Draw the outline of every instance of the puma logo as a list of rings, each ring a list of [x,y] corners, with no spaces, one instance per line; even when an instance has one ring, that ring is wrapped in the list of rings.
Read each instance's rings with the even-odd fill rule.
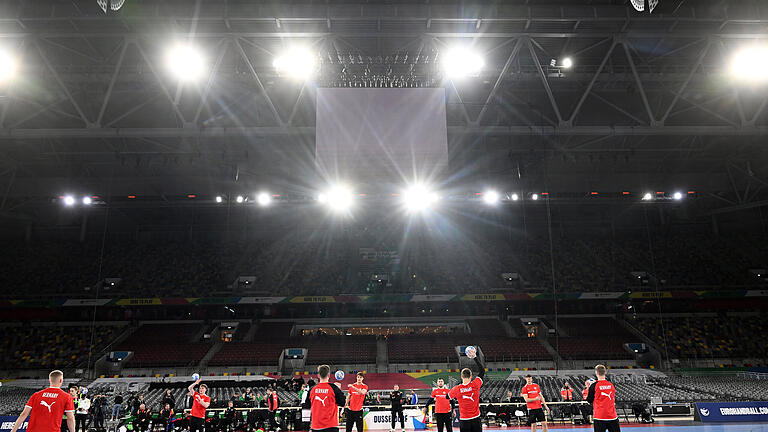
[[[612,399],[612,394],[610,393],[601,392],[601,395],[608,397],[610,399]]]
[[[44,406],[48,409],[49,413],[51,413],[52,406],[57,402],[55,401],[51,402],[53,403],[48,404],[44,401],[40,401],[40,404]]]
[[[320,398],[319,396],[315,396],[315,398],[314,399],[319,401],[323,404],[324,408],[326,406],[326,402],[327,396],[324,398]]]
[[[474,402],[474,400],[472,396],[471,395],[467,396],[469,395],[462,395],[462,399],[466,399],[470,400]]]

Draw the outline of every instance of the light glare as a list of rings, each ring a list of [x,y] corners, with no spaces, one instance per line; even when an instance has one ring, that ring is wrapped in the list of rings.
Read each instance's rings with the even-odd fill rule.
[[[17,66],[17,62],[16,58],[9,53],[4,51],[0,51],[0,82],[6,82],[11,80],[16,74]]]
[[[242,195],[238,195],[236,198],[236,202],[239,203],[243,203],[244,201],[244,197]]]
[[[682,193],[678,192],[676,192],[673,194],[673,198],[676,200],[681,200],[683,196]]]
[[[353,201],[353,193],[349,187],[342,185],[338,185],[333,187],[327,192],[318,196],[318,202],[328,205],[332,210],[340,212],[349,210],[351,208]]]
[[[645,193],[642,198],[642,200],[647,201],[652,199],[652,194],[650,193]]]
[[[511,199],[514,201],[518,201],[519,199],[519,195],[515,193],[514,192],[511,196]]]
[[[444,55],[442,64],[447,77],[457,79],[472,76],[478,76],[484,65],[484,60],[478,53],[466,48],[454,48]]]
[[[69,195],[68,195],[64,197],[64,204],[68,206],[73,206],[75,203],[75,199],[73,196]]]
[[[531,199],[535,201],[539,199],[539,195],[535,193],[533,195],[532,193]]]
[[[205,62],[203,57],[199,50],[190,45],[178,44],[173,47],[168,51],[166,60],[168,69],[181,81],[194,81],[202,76],[205,68]]]
[[[92,204],[92,199],[93,198],[85,196],[87,197],[83,197],[82,200],[83,205],[88,205]]]
[[[218,203],[222,203],[223,201],[223,200],[222,196],[216,196],[215,201]]]
[[[486,191],[483,195],[483,199],[486,204],[492,205],[496,204],[499,200],[500,198],[499,194],[495,191]]]
[[[422,211],[427,209],[437,202],[439,200],[439,196],[434,192],[430,190],[425,186],[421,185],[416,185],[405,191],[403,195],[403,202],[407,210],[412,211]]]
[[[274,59],[273,64],[278,73],[283,74],[297,80],[305,80],[309,78],[315,73],[317,65],[317,56],[307,49],[295,47]]]
[[[561,63],[562,67],[567,69],[572,67],[573,63],[571,59],[572,58],[567,57],[563,59]]]
[[[764,83],[768,82],[768,73],[765,72],[768,70],[768,45],[751,45],[740,50],[732,57],[730,65],[729,71],[733,78],[745,82],[760,83]]]
[[[272,197],[267,193],[261,193],[257,195],[257,203],[262,206],[266,206],[270,204],[272,200]]]

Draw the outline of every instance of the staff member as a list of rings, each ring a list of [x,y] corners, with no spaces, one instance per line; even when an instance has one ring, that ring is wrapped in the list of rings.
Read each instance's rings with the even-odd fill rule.
[[[192,399],[192,407],[189,419],[190,432],[204,432],[205,417],[206,411],[210,404],[210,397],[206,395],[208,388],[206,384],[201,384],[199,388],[199,392],[194,390],[194,387],[200,383],[201,379],[199,378],[188,387],[188,394]]]
[[[597,379],[589,388],[587,397],[587,401],[593,405],[593,420],[595,432],[620,432],[620,426],[615,406],[615,397],[616,393],[614,385],[606,380],[606,366],[598,364],[595,368],[595,372]]]
[[[310,409],[311,413],[311,421],[310,430],[313,432],[338,432],[338,406],[344,406],[346,399],[344,394],[340,388],[340,383],[329,384],[330,370],[330,366],[321,364],[318,368],[318,377],[320,382],[309,391],[305,407]]]
[[[364,401],[368,391],[368,386],[363,383],[364,375],[362,372],[358,372],[356,376],[356,384],[348,384],[349,393],[347,397],[348,414],[346,421],[346,432],[351,432],[354,426],[356,426],[358,432],[363,432],[364,427],[363,420],[363,413],[362,409]]]
[[[394,432],[396,423],[396,419],[400,418],[399,419],[400,425],[402,430],[406,429],[404,425],[403,404],[403,394],[399,390],[399,385],[395,384],[391,393],[390,391],[390,401],[391,409],[390,407],[391,419],[391,431]]]
[[[27,432],[55,432],[59,430],[63,416],[67,413],[67,423],[69,432],[75,432],[75,418],[71,415],[75,412],[73,397],[61,389],[63,382],[63,373],[59,370],[55,370],[49,373],[49,387],[33,394],[28,401],[12,428],[10,432],[16,432],[31,414],[27,428]]]
[[[273,388],[268,388],[267,391],[268,408],[269,416],[269,431],[275,431],[279,429],[276,418],[279,407],[279,398],[276,390],[271,389]]]

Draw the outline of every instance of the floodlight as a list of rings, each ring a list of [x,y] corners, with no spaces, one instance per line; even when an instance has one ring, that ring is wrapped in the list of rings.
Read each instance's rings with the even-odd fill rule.
[[[328,205],[331,209],[339,212],[348,210],[353,205],[353,194],[350,188],[345,185],[337,185],[332,187],[325,193],[318,195],[318,202]]]
[[[531,199],[535,201],[539,199],[539,195],[535,193],[531,195]]]
[[[267,193],[259,193],[257,196],[257,203],[262,206],[266,206],[270,204],[272,200],[272,197]]]
[[[218,203],[222,203],[223,201],[223,197],[221,196],[217,196],[216,195],[215,200]]]
[[[764,45],[759,45],[755,44],[741,49],[731,58],[730,68],[730,73],[734,78],[744,82],[754,82],[764,83],[768,82],[768,44]]]
[[[242,195],[238,195],[236,198],[236,202],[238,203],[242,203],[246,200],[245,199]]]
[[[11,53],[4,51],[0,51],[0,83],[8,82],[15,76],[17,68],[17,60]]]
[[[571,58],[570,57],[566,57],[561,61],[561,65],[562,67],[567,69],[572,67],[573,63]]]
[[[196,48],[190,45],[182,44],[178,44],[169,49],[166,55],[166,63],[169,70],[181,81],[194,81],[202,76],[205,68],[205,62],[202,53]]]
[[[439,196],[424,185],[413,185],[403,193],[403,202],[407,210],[412,211],[422,211],[427,209],[439,200]]]
[[[511,196],[512,201],[518,201],[519,199],[519,195],[517,193],[513,193]]]
[[[499,195],[496,191],[490,190],[483,193],[483,199],[486,204],[493,205],[497,203],[500,199]]]
[[[92,198],[87,196],[85,197],[83,197],[82,200],[83,205],[88,205],[92,204]]]
[[[279,73],[298,80],[305,80],[311,77],[317,69],[317,55],[306,48],[295,47],[277,57],[273,60],[273,65]]]
[[[643,194],[642,200],[647,201],[651,200],[653,196],[652,195],[650,192]]]
[[[681,200],[683,196],[683,194],[679,192],[675,192],[673,195],[673,198],[676,200]]]
[[[75,203],[75,199],[73,196],[69,195],[66,195],[63,200],[65,205],[68,206],[73,206]]]
[[[484,59],[476,52],[467,48],[458,47],[452,49],[445,53],[442,60],[442,65],[445,73],[448,77],[456,79],[471,76],[477,76],[484,66]]]

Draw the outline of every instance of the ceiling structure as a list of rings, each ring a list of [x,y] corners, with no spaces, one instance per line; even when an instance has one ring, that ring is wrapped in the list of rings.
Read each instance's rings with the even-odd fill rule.
[[[486,181],[504,186],[524,181],[530,187],[575,193],[592,190],[619,191],[630,188],[696,188],[721,211],[765,204],[768,173],[763,146],[768,135],[768,92],[765,88],[744,86],[727,75],[730,56],[745,44],[768,41],[768,4],[757,2],[663,0],[651,15],[635,11],[628,0],[530,1],[277,1],[126,1],[118,11],[103,12],[95,1],[29,1],[4,3],[0,20],[0,42],[21,59],[18,78],[0,88],[0,214],[11,217],[29,214],[29,208],[67,191],[116,196],[135,194],[162,198],[244,191],[271,184],[273,188],[309,190],[315,181],[311,170],[314,141],[314,90],[319,86],[440,86],[446,88],[449,138],[453,181],[479,187]],[[180,84],[166,70],[164,51],[178,40],[194,44],[204,51],[209,74],[196,84]],[[317,51],[321,68],[314,79],[301,84],[277,73],[272,64],[279,52],[299,44]],[[459,44],[482,52],[486,63],[479,76],[453,82],[440,72],[440,54]],[[565,56],[573,59],[573,68],[557,67]]]

